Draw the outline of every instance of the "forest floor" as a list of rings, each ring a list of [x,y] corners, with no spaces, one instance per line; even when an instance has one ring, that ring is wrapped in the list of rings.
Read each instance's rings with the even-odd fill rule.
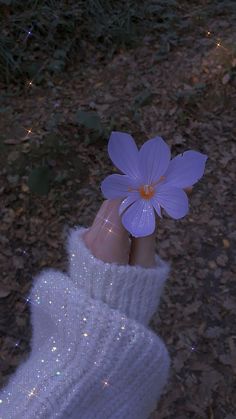
[[[208,155],[205,174],[190,196],[190,212],[184,219],[176,221],[166,217],[160,219],[155,249],[163,259],[171,261],[172,270],[163,295],[158,313],[153,318],[149,326],[165,341],[171,357],[171,378],[151,419],[184,419],[188,418],[235,419],[236,395],[235,391],[236,357],[235,309],[236,305],[235,264],[236,221],[235,190],[236,127],[235,122],[236,100],[236,67],[235,34],[231,20],[220,17],[209,22],[207,27],[195,27],[183,37],[181,46],[176,47],[160,60],[157,54],[159,46],[155,36],[145,37],[137,48],[121,50],[109,60],[101,60],[99,50],[84,51],[83,63],[79,61],[61,76],[54,77],[47,88],[28,84],[23,93],[6,97],[7,114],[1,113],[0,172],[0,256],[1,276],[0,299],[0,382],[4,383],[29,353],[31,335],[30,308],[24,299],[31,287],[34,275],[46,266],[66,271],[67,262],[64,242],[68,229],[75,225],[90,226],[103,200],[100,188],[101,181],[115,170],[106,150],[108,138],[96,138],[86,143],[83,138],[90,138],[90,132],[75,122],[77,110],[97,112],[108,132],[117,130],[131,133],[139,146],[156,135],[162,136],[171,147],[172,157],[190,148]],[[27,183],[29,170],[42,164],[47,163],[54,178],[47,195],[32,194]]]

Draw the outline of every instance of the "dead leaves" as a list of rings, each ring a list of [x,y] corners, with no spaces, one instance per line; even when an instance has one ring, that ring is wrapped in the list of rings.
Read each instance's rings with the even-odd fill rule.
[[[17,98],[16,112],[9,118],[8,125],[12,126],[17,112],[22,118],[16,131],[1,126],[1,131],[6,133],[2,141],[7,154],[2,161],[0,194],[1,204],[0,262],[3,272],[0,294],[1,302],[11,300],[10,309],[4,311],[2,318],[8,326],[9,320],[7,313],[14,311],[16,305],[13,294],[24,289],[32,283],[33,275],[45,266],[58,266],[66,261],[61,233],[66,223],[73,225],[89,225],[98,209],[100,200],[99,183],[111,169],[107,157],[106,146],[95,143],[84,146],[84,131],[82,125],[87,125],[87,129],[99,129],[101,124],[94,114],[92,119],[80,114],[79,124],[73,124],[73,118],[77,109],[89,109],[98,112],[102,122],[115,118],[115,129],[132,132],[140,145],[151,135],[162,135],[177,154],[185,149],[195,149],[210,155],[205,177],[194,189],[189,197],[190,213],[185,219],[175,221],[166,218],[158,222],[156,252],[171,263],[171,272],[161,302],[160,310],[153,316],[152,328],[164,338],[171,356],[171,380],[154,416],[159,419],[174,418],[233,419],[232,415],[235,398],[233,391],[235,376],[235,296],[235,247],[236,235],[235,212],[235,89],[233,81],[229,76],[229,71],[211,51],[205,50],[199,33],[193,37],[190,49],[184,45],[160,65],[156,62],[149,71],[156,52],[155,44],[143,45],[135,51],[120,52],[105,66],[88,66],[82,80],[77,69],[64,80],[57,81],[61,88],[58,92],[48,89],[25,99],[23,105],[21,98]],[[51,197],[35,197],[32,201],[25,175],[25,162],[21,174],[13,170],[21,155],[38,164],[40,149],[47,156],[50,167],[58,169]],[[40,146],[33,154],[30,139],[20,126],[31,127]],[[22,307],[17,306],[18,327],[26,330],[22,316]],[[132,107],[135,103],[140,111],[137,120],[133,121]],[[12,170],[4,172],[7,159]],[[53,116],[58,105],[60,109],[58,116]],[[229,65],[236,68],[235,58]],[[15,323],[9,331],[18,330]],[[31,254],[23,254],[25,246]],[[3,352],[10,353],[10,345]],[[173,100],[173,93],[178,93]]]
[[[11,291],[11,290],[6,288],[2,286],[0,288],[0,299],[3,298],[7,297],[10,293]]]

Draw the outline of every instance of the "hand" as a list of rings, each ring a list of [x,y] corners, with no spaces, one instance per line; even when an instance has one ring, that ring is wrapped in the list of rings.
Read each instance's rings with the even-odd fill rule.
[[[115,263],[123,265],[138,265],[147,268],[155,267],[155,240],[157,228],[155,229],[154,233],[146,237],[134,238],[129,233],[124,227],[118,212],[120,204],[123,199],[115,199],[113,200],[105,200],[102,204],[96,216],[92,225],[83,237],[85,243],[95,257],[109,263]],[[185,190],[189,195],[192,191],[192,188],[186,188]],[[158,224],[158,218],[156,215],[156,220]]]
[[[105,200],[102,204],[96,216],[92,225],[83,237],[86,245],[91,251],[94,256],[106,262],[127,265],[129,262],[130,243],[129,234],[121,222],[118,210],[122,199],[115,199],[113,200]]]

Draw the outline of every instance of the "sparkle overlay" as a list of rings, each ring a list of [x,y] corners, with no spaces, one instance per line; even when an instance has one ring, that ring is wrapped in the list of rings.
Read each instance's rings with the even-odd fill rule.
[[[20,365],[7,384],[0,392],[0,419],[23,419],[52,419],[56,418],[107,419],[113,418],[142,419],[147,417],[155,408],[163,388],[167,382],[170,364],[168,352],[162,340],[146,326],[152,313],[158,306],[159,299],[156,297],[155,308],[147,309],[152,302],[153,288],[154,281],[159,282],[159,297],[169,270],[165,262],[157,257],[159,264],[155,269],[149,269],[127,266],[105,263],[93,257],[83,242],[82,235],[86,229],[81,228],[70,231],[67,243],[70,276],[53,269],[45,269],[35,277],[33,286],[26,300],[31,303],[33,331],[32,335],[31,352],[27,360]],[[145,277],[144,271],[149,272]]]
[[[94,298],[101,300],[112,308],[117,309],[125,314],[130,318],[137,320],[144,325],[148,324],[157,307],[167,278],[170,270],[169,264],[162,260],[157,254],[155,255],[156,267],[147,269],[137,265],[120,265],[113,263],[107,263],[93,256],[90,251],[86,246],[82,238],[86,231],[83,227],[72,229],[67,242],[67,252],[70,256],[69,269],[69,275],[78,288],[82,288]]]
[[[3,416],[2,415],[1,407],[9,400],[10,404],[10,396],[14,397],[13,398],[13,412],[14,410],[14,403],[15,401],[14,396],[15,392],[19,392],[22,399],[25,397],[32,400],[34,399],[39,400],[39,402],[43,404],[46,396],[46,386],[45,389],[45,395],[38,395],[37,391],[37,387],[33,386],[30,389],[21,382],[15,391],[12,393],[6,389],[1,395],[0,400],[0,419],[10,418],[15,416],[9,416],[11,415],[10,411],[7,411],[7,415]],[[99,282],[96,286],[96,290],[93,286],[97,283],[93,278],[93,282],[91,286],[91,291],[96,297],[99,301],[101,295],[101,300],[110,307],[113,305],[119,310],[120,308],[119,304],[121,303],[118,300],[114,305],[114,300],[116,300],[114,296],[115,292],[112,292],[109,297],[109,287],[106,289],[104,295],[102,295],[102,288],[104,285],[104,280],[102,283],[101,289],[99,292]],[[41,304],[39,296],[33,294],[29,297],[25,298],[21,297],[25,302],[25,304],[31,304],[33,312],[42,313],[37,317],[44,316],[49,320],[51,316],[48,311],[47,304]],[[221,49],[228,53],[232,56],[232,51],[224,46],[222,40],[215,41],[215,35],[209,30],[205,30],[205,37],[212,38],[212,42],[217,49]],[[74,282],[77,288],[81,284],[83,284],[83,275],[85,275],[84,270],[81,274],[81,278],[78,270],[76,274],[77,264],[70,270],[74,272]],[[143,199],[149,200],[152,195],[152,185],[144,185],[142,190],[139,191]],[[23,34],[22,38],[24,42],[28,42],[29,38],[34,38],[33,25],[28,28],[23,28]],[[58,353],[59,348],[56,345],[56,340],[52,340],[53,336],[50,336],[52,346],[48,350],[54,354]],[[36,357],[38,356],[42,365],[45,364],[42,348],[37,348]],[[101,380],[102,387],[106,389],[109,388],[110,384],[109,379],[106,377]],[[115,285],[117,284],[115,275],[109,282],[107,277],[107,285],[110,285],[111,289]],[[64,318],[69,317],[69,313],[65,312],[63,313],[65,314],[58,318],[58,324],[64,323]],[[47,377],[47,371],[42,370],[42,374],[38,370],[37,378],[41,380],[43,376]],[[76,249],[70,260],[71,266],[76,261],[75,257],[76,259],[78,249]],[[13,345],[12,352],[21,345],[22,340],[17,340]],[[31,128],[26,130],[26,136],[21,139],[26,140],[31,136],[32,132]],[[29,89],[34,87],[34,80],[27,80],[26,85]],[[63,349],[63,357],[66,352],[71,353],[72,349],[68,342],[68,347]],[[124,301],[122,301],[121,306],[122,311],[126,311],[126,314],[129,315],[128,308],[129,307],[125,307]],[[111,233],[113,234],[117,234],[114,230],[111,225],[107,230],[107,234]],[[49,279],[44,281],[45,286],[50,284],[50,277],[47,273],[44,277]],[[41,410],[37,410],[37,417],[40,418],[45,417]],[[52,292],[52,299],[47,303],[53,306],[54,302],[54,295]],[[58,370],[55,370],[55,377],[60,377],[62,373]],[[195,346],[189,345],[191,351],[198,351]],[[137,277],[143,275],[142,271],[136,271]],[[117,300],[124,298],[125,296],[125,291],[122,297],[117,295]],[[54,361],[58,363],[60,359],[60,354]],[[61,305],[61,311],[65,310],[66,305]],[[91,364],[98,365],[98,361],[92,361]],[[87,318],[83,316],[83,322],[87,322]],[[121,326],[121,330],[125,330],[126,325]],[[38,72],[42,71],[42,70],[45,65],[44,63]],[[88,337],[87,332],[84,332],[84,337]],[[55,102],[55,107],[59,107],[59,104]],[[134,288],[138,294],[139,289],[134,287]],[[24,417],[30,417],[28,412]],[[105,223],[109,225],[109,220],[106,220]],[[147,319],[142,323],[147,324]],[[57,278],[57,276],[54,272],[54,278]],[[31,356],[35,356],[33,350]],[[56,413],[55,416],[59,417],[60,415]],[[20,372],[18,375],[16,381],[20,376]],[[111,270],[111,275],[115,274]],[[147,285],[144,286],[150,286],[147,281]],[[24,374],[24,368],[21,373]],[[49,324],[47,329],[50,330]],[[55,15],[55,19],[59,17]],[[95,263],[94,259],[90,259]],[[119,336],[117,336],[117,340],[119,340]],[[160,290],[159,295],[162,294]],[[35,331],[34,333],[34,340],[35,338]],[[26,361],[25,366],[28,365]],[[89,273],[86,278],[88,279]],[[32,369],[32,373],[35,371]],[[105,413],[103,417],[106,417]],[[52,324],[54,323],[52,320]],[[94,269],[95,271],[95,264]],[[88,289],[89,292],[89,286]],[[134,316],[135,319],[135,313]],[[45,328],[46,331],[46,325]]]
[[[162,217],[163,210],[171,217],[175,219],[183,218],[189,211],[188,198],[184,190],[191,187],[203,177],[207,155],[201,153],[193,150],[188,150],[171,159],[171,155],[170,148],[163,138],[157,136],[145,142],[139,150],[132,136],[125,132],[113,131],[110,136],[108,144],[108,153],[110,158],[114,164],[123,174],[111,174],[104,179],[101,184],[101,189],[103,196],[107,199],[119,198],[121,201],[119,208],[119,214],[124,227],[133,237],[145,237],[154,233],[156,226],[156,222],[155,215]]]

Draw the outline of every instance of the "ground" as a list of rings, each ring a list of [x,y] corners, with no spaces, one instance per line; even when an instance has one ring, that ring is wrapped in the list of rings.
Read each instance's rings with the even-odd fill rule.
[[[113,129],[131,133],[139,146],[149,138],[160,134],[171,147],[172,157],[190,148],[208,155],[205,174],[201,181],[194,187],[190,200],[190,212],[184,219],[176,221],[166,217],[159,221],[156,249],[160,256],[171,263],[172,270],[163,295],[158,313],[153,317],[150,326],[165,342],[172,360],[170,381],[151,419],[173,418],[178,419],[195,418],[234,419],[236,398],[234,389],[236,369],[235,318],[235,243],[236,239],[235,202],[235,160],[236,152],[235,133],[236,81],[235,77],[236,57],[233,48],[235,41],[232,22],[219,17],[208,22],[207,27],[195,27],[184,36],[181,44],[169,52],[165,59],[159,60],[157,56],[159,45],[155,35],[143,38],[139,46],[129,50],[121,49],[112,59],[101,61],[99,53],[89,54],[62,75],[55,77],[46,88],[28,84],[22,93],[5,96],[4,110],[0,114],[1,143],[0,200],[0,244],[1,283],[0,294],[0,380],[4,383],[30,351],[30,308],[25,299],[32,285],[34,275],[44,267],[52,267],[66,271],[67,263],[64,242],[68,228],[75,225],[89,226],[104,199],[100,190],[100,182],[115,170],[107,152],[108,137],[95,139],[89,143],[84,142],[86,131],[74,121],[77,110],[96,111],[108,133]],[[54,177],[49,193],[43,196],[32,193],[28,185],[29,170],[46,161]]]

